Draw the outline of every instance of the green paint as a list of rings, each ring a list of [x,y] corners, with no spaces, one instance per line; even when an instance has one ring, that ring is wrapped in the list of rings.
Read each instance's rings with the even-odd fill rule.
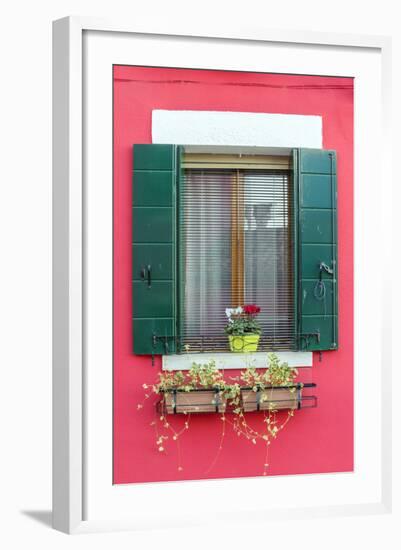
[[[135,243],[133,246],[133,254],[132,263],[133,267],[132,272],[132,277],[134,281],[142,278],[142,272],[144,268],[146,270],[148,265],[152,266],[151,276],[153,280],[172,280],[173,276],[173,269],[171,255],[171,244],[151,244]]]
[[[175,217],[176,155],[177,146],[173,145],[147,145],[134,145],[133,196],[132,249],[132,300],[133,322],[133,351],[137,354],[157,354],[175,351],[175,329],[176,321],[175,288],[176,284],[175,253],[176,229]]]
[[[172,171],[134,170],[134,178],[135,184],[133,188],[133,206],[167,206],[171,207],[173,203],[172,190],[173,192],[172,178],[174,174]]]
[[[337,269],[337,195],[336,156],[334,151],[300,149],[294,152],[294,179],[298,182],[297,190],[298,236],[297,250],[298,256],[297,298],[298,330],[297,340],[299,350],[329,350],[338,348],[338,292]],[[323,271],[321,277],[322,285],[318,287],[321,261],[333,270],[333,276]]]
[[[144,144],[139,144],[134,146],[133,157],[133,164],[134,170],[165,170],[173,172],[175,168],[175,159],[176,149],[174,145]]]

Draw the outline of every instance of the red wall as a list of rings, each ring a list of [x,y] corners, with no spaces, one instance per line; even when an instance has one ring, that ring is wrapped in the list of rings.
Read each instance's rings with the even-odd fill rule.
[[[339,282],[339,351],[324,352],[321,363],[315,353],[313,369],[301,369],[302,380],[317,382],[318,408],[298,411],[271,447],[269,475],[350,471],[353,467],[353,80],[348,78],[281,75],[215,71],[118,66],[114,68],[114,483],[126,483],[188,479],[252,476],[262,475],[265,445],[253,445],[228,431],[219,459],[209,474],[205,473],[215,456],[219,443],[221,421],[218,415],[191,417],[190,428],[180,439],[183,464],[183,471],[177,471],[177,447],[171,442],[164,454],[156,449],[153,429],[150,425],[155,415],[154,407],[148,401],[140,411],[136,407],[143,397],[142,383],[153,383],[161,366],[160,356],[152,367],[150,358],[132,355],[131,308],[131,209],[132,145],[136,143],[151,143],[151,114],[154,109],[239,111],[322,115],[323,119],[323,147],[337,150],[338,160]],[[262,426],[262,416],[253,412],[252,425]],[[185,418],[174,417],[171,421],[178,427],[182,427]]]

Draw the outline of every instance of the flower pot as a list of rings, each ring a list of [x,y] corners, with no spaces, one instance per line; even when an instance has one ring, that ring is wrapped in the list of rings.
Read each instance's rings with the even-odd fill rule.
[[[294,386],[290,388],[281,387],[267,388],[263,390],[254,391],[251,389],[241,389],[242,405],[244,412],[248,412],[258,410],[271,410],[294,409],[298,408],[302,398],[302,388]]]
[[[256,334],[250,334],[241,336],[233,335],[228,335],[230,347],[231,352],[237,352],[242,353],[251,352],[255,352],[257,351],[260,335]]]
[[[213,390],[205,390],[202,389],[198,390],[186,392],[184,391],[177,391],[165,392],[163,400],[164,409],[167,414],[190,413],[221,412],[225,412],[226,408],[226,399],[220,395],[219,391]]]

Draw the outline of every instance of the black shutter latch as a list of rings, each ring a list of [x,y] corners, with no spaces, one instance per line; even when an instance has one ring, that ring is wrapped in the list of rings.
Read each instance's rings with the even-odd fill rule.
[[[320,269],[320,278],[321,280],[323,271],[330,275],[333,275],[334,272],[332,268],[331,268],[324,262],[320,262],[319,271]]]

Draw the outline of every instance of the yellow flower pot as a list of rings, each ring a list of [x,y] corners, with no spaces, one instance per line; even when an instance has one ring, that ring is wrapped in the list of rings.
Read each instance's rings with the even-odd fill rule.
[[[228,336],[229,340],[230,348],[231,352],[237,352],[242,353],[251,352],[255,352],[257,351],[260,335],[256,334],[251,334],[247,335],[241,336],[230,335]]]

